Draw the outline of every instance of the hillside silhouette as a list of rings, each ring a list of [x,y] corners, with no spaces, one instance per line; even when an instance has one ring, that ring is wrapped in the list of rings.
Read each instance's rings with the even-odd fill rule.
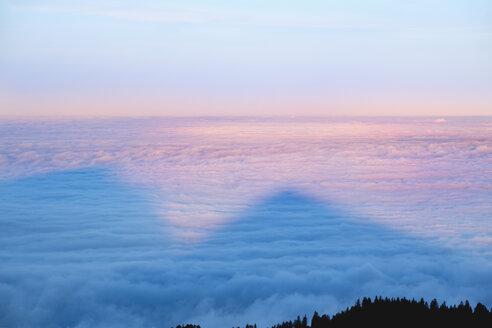
[[[320,315],[316,312],[312,316],[309,326],[307,316],[298,316],[295,320],[285,321],[275,325],[270,328],[314,328],[379,327],[384,328],[391,327],[492,327],[492,308],[490,312],[483,304],[479,303],[472,309],[468,301],[462,302],[458,305],[448,306],[444,303],[440,304],[435,299],[428,303],[422,299],[418,301],[414,299],[398,298],[394,299],[375,297],[375,299],[365,298],[361,301],[357,300],[356,304],[332,316],[326,314]],[[187,324],[178,326],[175,328],[202,328],[198,325]],[[257,324],[248,324],[243,328],[257,328]]]
[[[307,325],[305,316],[302,320],[299,316],[296,320],[280,323],[271,328],[317,328],[362,327],[366,326],[375,327],[492,327],[492,313],[482,304],[478,302],[473,310],[468,301],[462,302],[458,305],[448,306],[444,303],[440,304],[435,299],[428,303],[421,299],[417,302],[415,299],[409,300],[405,298],[399,298],[393,299],[377,297],[373,301],[369,298],[365,298],[361,301],[357,300],[356,304],[349,308],[336,314],[331,317],[325,314],[320,316],[316,311],[311,319],[311,326]]]

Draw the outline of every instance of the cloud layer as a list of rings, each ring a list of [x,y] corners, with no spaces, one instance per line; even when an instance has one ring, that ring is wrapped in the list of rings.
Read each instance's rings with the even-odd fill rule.
[[[1,127],[2,179],[0,183],[0,262],[0,326],[78,327],[139,326],[170,326],[187,321],[210,327],[229,327],[255,321],[263,326],[314,311],[334,313],[360,297],[377,295],[436,298],[451,303],[464,299],[492,306],[492,284],[490,206],[490,120],[367,120],[148,120],[48,121],[3,121]]]
[[[155,198],[155,211],[178,228],[183,225],[189,231],[191,227],[207,229],[210,224],[224,221],[253,202],[268,196],[275,190],[287,188],[301,190],[324,201],[342,204],[370,219],[421,235],[441,238],[443,242],[456,246],[488,249],[492,244],[490,215],[491,171],[492,149],[490,143],[492,124],[489,118],[436,120],[432,119],[219,119],[154,119],[137,119],[33,121],[3,121],[0,127],[2,142],[0,146],[0,177],[5,179],[94,166],[110,167],[112,173],[128,183],[149,189]]]

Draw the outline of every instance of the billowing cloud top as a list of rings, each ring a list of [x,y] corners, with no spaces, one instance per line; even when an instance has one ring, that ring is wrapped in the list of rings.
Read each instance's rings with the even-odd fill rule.
[[[174,325],[187,321],[213,327],[228,327],[253,321],[265,325],[315,310],[332,313],[353,302],[357,297],[378,295],[437,298],[452,303],[465,298],[492,306],[491,223],[491,148],[492,122],[489,118],[472,119],[154,119],[69,120],[49,121],[4,120],[0,124],[0,208],[0,261],[0,326],[107,327],[124,323],[130,326]]]

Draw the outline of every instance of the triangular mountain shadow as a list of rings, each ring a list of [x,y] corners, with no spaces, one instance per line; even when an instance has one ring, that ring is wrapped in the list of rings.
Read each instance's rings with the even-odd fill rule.
[[[217,282],[218,296],[213,301],[217,308],[223,307],[229,311],[244,309],[264,302],[265,307],[272,306],[271,299],[278,299],[278,303],[287,302],[283,309],[289,307],[293,298],[298,306],[290,313],[284,313],[284,317],[294,316],[300,313],[311,313],[315,310],[333,313],[352,303],[359,297],[380,295],[391,297],[438,299],[451,303],[466,299],[492,306],[492,296],[484,290],[492,290],[492,267],[485,258],[439,246],[437,240],[423,239],[351,215],[339,207],[326,204],[295,191],[281,191],[265,199],[215,231],[205,243],[196,246],[193,256],[204,262],[215,264],[209,273],[219,277]],[[330,304],[317,302],[313,306],[313,299],[330,300]],[[269,322],[255,321],[264,325]]]
[[[451,303],[465,299],[492,306],[492,266],[486,259],[444,249],[431,241],[420,240],[352,216],[342,209],[328,205],[296,192],[281,191],[257,204],[214,232],[206,242],[192,246],[177,246],[167,241],[166,233],[152,212],[152,205],[143,193],[114,179],[107,170],[99,168],[85,168],[0,182],[0,288],[4,297],[0,298],[0,326],[58,327],[87,326],[174,326],[185,321],[197,323],[205,327],[231,327],[251,320],[263,327],[303,313],[335,313],[362,296],[374,295],[437,298]]]
[[[301,245],[304,250],[312,243],[316,245],[313,255],[322,252],[338,252],[345,255],[366,253],[380,256],[408,251],[414,254],[420,252],[427,254],[451,254],[450,250],[445,249],[438,245],[436,240],[424,239],[419,239],[360,217],[353,216],[350,211],[334,205],[325,203],[296,191],[290,190],[283,190],[253,206],[215,231],[209,240],[208,244],[241,244],[245,243],[251,246],[264,244],[272,246],[276,243],[282,243],[283,247],[294,247]]]

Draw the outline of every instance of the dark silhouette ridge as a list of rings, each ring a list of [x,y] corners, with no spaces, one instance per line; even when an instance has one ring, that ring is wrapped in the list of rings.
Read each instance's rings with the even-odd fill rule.
[[[429,303],[422,298],[418,301],[414,299],[410,300],[405,298],[390,298],[375,297],[374,301],[369,298],[363,298],[362,302],[358,299],[355,305],[330,317],[327,313],[320,316],[316,311],[312,317],[310,326],[306,316],[298,317],[293,321],[285,321],[271,327],[274,328],[327,328],[350,327],[414,327],[492,327],[492,308],[490,312],[483,304],[478,303],[473,310],[468,301],[462,302],[458,305],[447,306],[445,302],[439,305],[435,298]],[[175,328],[199,328],[201,326],[189,325],[179,325]],[[247,324],[244,328],[256,328],[256,324]]]
[[[492,327],[492,313],[482,304],[478,302],[473,310],[468,301],[462,302],[459,305],[447,306],[445,302],[439,305],[436,299],[433,299],[430,304],[422,299],[419,302],[414,299],[410,300],[405,298],[388,298],[376,297],[373,302],[370,298],[363,298],[362,303],[358,299],[355,305],[330,317],[325,314],[320,316],[315,312],[311,320],[311,326],[304,325],[304,320],[300,323],[298,319],[291,324],[287,322],[273,326],[272,328],[325,328],[374,326],[377,327],[399,327],[403,326],[414,327]]]

